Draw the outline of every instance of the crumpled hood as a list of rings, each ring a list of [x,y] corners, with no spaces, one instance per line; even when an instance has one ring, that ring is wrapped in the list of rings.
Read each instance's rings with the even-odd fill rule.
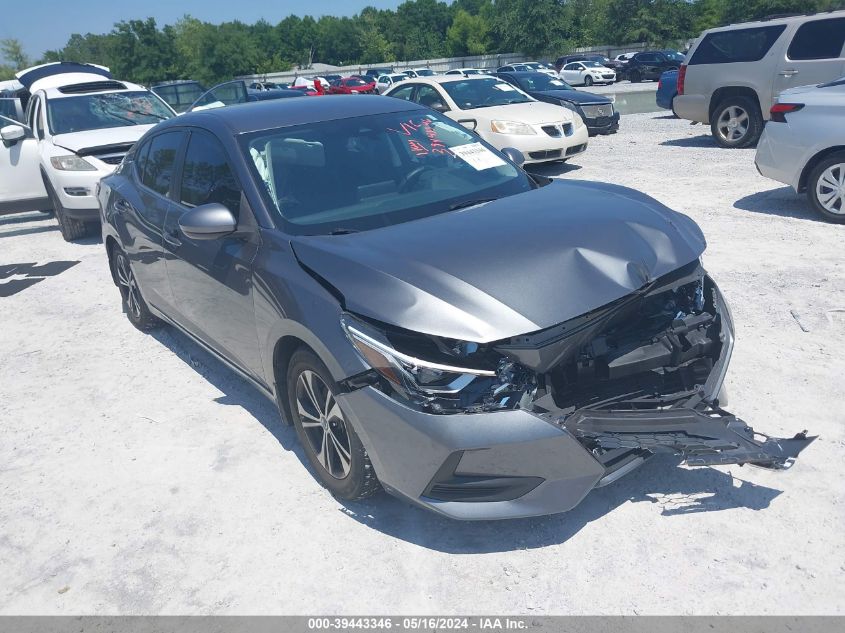
[[[133,125],[102,129],[76,132],[57,135],[53,137],[53,143],[75,152],[104,146],[137,142],[154,124],[146,125]]]
[[[347,310],[409,330],[468,341],[489,342],[544,329],[609,303],[698,258],[707,246],[699,228],[690,218],[669,209],[640,192],[609,184],[578,181],[555,182],[545,187],[478,206],[384,228],[349,235],[293,237],[292,244],[299,261],[342,293]]]

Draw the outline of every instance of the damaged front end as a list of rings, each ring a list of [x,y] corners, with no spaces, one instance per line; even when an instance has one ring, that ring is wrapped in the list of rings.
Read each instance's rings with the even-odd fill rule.
[[[415,333],[346,313],[342,321],[344,332],[372,370],[345,380],[347,390],[373,385],[409,407],[433,414],[468,414],[523,409],[573,435],[606,470],[598,486],[617,480],[657,451],[682,455],[688,465],[750,464],[776,469],[788,468],[800,452],[815,439],[803,432],[788,440],[761,435],[724,409],[719,397],[733,345],[733,328],[728,308],[718,288],[697,260],[614,302],[550,328],[496,342],[480,344]]]

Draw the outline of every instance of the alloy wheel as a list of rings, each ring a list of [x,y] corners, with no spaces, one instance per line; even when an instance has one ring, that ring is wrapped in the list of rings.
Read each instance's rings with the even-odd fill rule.
[[[725,141],[733,143],[737,142],[744,138],[748,132],[750,123],[749,113],[739,106],[729,106],[723,110],[718,120],[717,127],[718,133]]]
[[[819,203],[825,209],[831,213],[839,215],[845,215],[845,162],[832,165],[825,170],[817,180],[815,193]]]
[[[296,385],[296,404],[302,429],[321,467],[335,479],[344,479],[351,471],[351,445],[345,419],[341,410],[329,388],[319,375],[307,369],[299,375]]]
[[[121,294],[129,310],[136,319],[141,319],[141,309],[140,294],[136,280],[130,266],[127,256],[122,252],[117,254],[116,261],[116,274]]]

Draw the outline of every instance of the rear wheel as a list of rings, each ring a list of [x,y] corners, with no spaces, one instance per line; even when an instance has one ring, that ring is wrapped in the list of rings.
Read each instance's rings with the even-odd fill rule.
[[[305,452],[319,480],[334,496],[347,500],[358,500],[371,496],[381,488],[366,450],[337,402],[333,379],[324,365],[313,352],[301,348],[291,357],[287,377],[287,389],[292,421]]]
[[[737,96],[723,100],[714,111],[711,117],[711,133],[719,145],[726,148],[746,148],[756,143],[762,133],[763,125],[762,115],[756,102],[749,97]]]
[[[845,152],[838,152],[823,160],[813,168],[808,178],[807,185],[807,193],[816,211],[828,221],[835,223],[845,223]]]
[[[132,324],[141,331],[148,331],[163,325],[161,321],[151,313],[141,294],[140,288],[134,275],[128,256],[120,247],[116,246],[112,249],[111,258],[112,270],[121,295],[124,311]]]

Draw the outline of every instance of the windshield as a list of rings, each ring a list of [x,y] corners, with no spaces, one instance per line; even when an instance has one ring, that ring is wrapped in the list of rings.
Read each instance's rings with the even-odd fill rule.
[[[349,87],[364,86],[369,84],[363,80],[359,78],[347,78],[345,81],[345,85]]]
[[[498,106],[532,101],[532,99],[511,85],[496,78],[491,77],[482,79],[469,79],[462,81],[446,82],[441,85],[461,110]]]
[[[47,100],[47,115],[50,130],[54,135],[90,130],[128,126],[154,124],[174,116],[172,112],[158,97],[147,91],[125,92],[86,95],[51,99]]]
[[[420,69],[415,71],[417,75],[417,76],[422,77],[430,76],[434,76],[436,74],[430,69]]]
[[[603,66],[599,63],[594,61],[582,61],[581,64],[586,67],[589,68],[600,68]]]
[[[520,86],[523,90],[530,91],[559,90],[569,90],[574,89],[564,81],[550,76],[544,73],[533,73],[529,75],[518,76],[517,80]]]
[[[328,121],[257,132],[243,137],[242,146],[269,202],[291,232],[299,234],[322,234],[367,230],[442,213],[464,205],[515,194],[533,188],[527,176],[465,129],[435,112],[418,110]]]
[[[663,53],[670,61],[684,62],[685,56],[679,52],[671,51],[667,51]]]

